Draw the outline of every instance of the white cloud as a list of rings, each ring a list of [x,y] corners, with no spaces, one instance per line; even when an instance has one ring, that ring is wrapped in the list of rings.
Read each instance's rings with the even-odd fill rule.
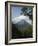
[[[21,20],[25,20],[27,23],[32,24],[32,20],[29,19],[29,16],[20,15],[20,16],[13,18],[12,17],[12,22],[15,24],[21,21]]]

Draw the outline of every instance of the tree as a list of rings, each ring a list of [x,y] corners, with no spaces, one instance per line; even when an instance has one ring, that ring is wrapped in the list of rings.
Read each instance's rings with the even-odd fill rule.
[[[21,14],[25,14],[23,15],[27,16],[25,15],[29,16],[29,17],[32,21],[32,14],[33,8],[31,7],[24,7],[20,10],[22,11]]]

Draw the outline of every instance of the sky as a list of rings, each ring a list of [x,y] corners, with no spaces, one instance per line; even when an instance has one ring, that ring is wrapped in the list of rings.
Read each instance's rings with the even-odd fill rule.
[[[20,10],[24,7],[12,6],[11,7],[11,14],[12,16],[10,17],[14,18],[18,16],[20,16],[22,11]],[[27,7],[28,9],[25,11],[30,14],[29,15],[33,13],[31,11],[33,10],[31,8]]]
[[[31,24],[31,21],[28,16],[21,15],[22,10],[21,12],[22,7],[12,6],[11,8],[11,12],[12,22],[17,23],[21,20],[25,20],[26,21],[30,24]],[[30,11],[30,10],[29,9],[29,11]],[[19,17],[18,18],[18,16],[19,16]]]
[[[11,12],[12,10],[11,14],[12,12],[12,17],[15,17],[20,16],[22,7],[11,7]]]

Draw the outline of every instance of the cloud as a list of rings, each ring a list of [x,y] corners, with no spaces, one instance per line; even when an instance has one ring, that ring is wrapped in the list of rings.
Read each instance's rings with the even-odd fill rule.
[[[32,24],[32,20],[29,19],[29,16],[20,15],[20,16],[13,18],[12,17],[12,22],[15,24],[21,21],[21,20],[25,20],[27,23]]]

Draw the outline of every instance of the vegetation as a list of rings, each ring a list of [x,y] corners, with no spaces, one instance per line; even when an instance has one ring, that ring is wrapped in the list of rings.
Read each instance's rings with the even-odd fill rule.
[[[29,17],[32,21],[32,14],[33,8],[31,7],[24,7],[20,10],[22,11],[21,14],[25,14],[23,15],[27,16],[25,15],[29,16]]]
[[[15,27],[14,26],[15,30],[12,32],[12,36],[14,37],[11,38],[28,38],[32,37],[32,26],[30,26],[28,27],[23,29],[23,31],[19,30]]]
[[[32,37],[32,26],[29,26],[26,30],[25,28],[24,35],[26,37]]]

